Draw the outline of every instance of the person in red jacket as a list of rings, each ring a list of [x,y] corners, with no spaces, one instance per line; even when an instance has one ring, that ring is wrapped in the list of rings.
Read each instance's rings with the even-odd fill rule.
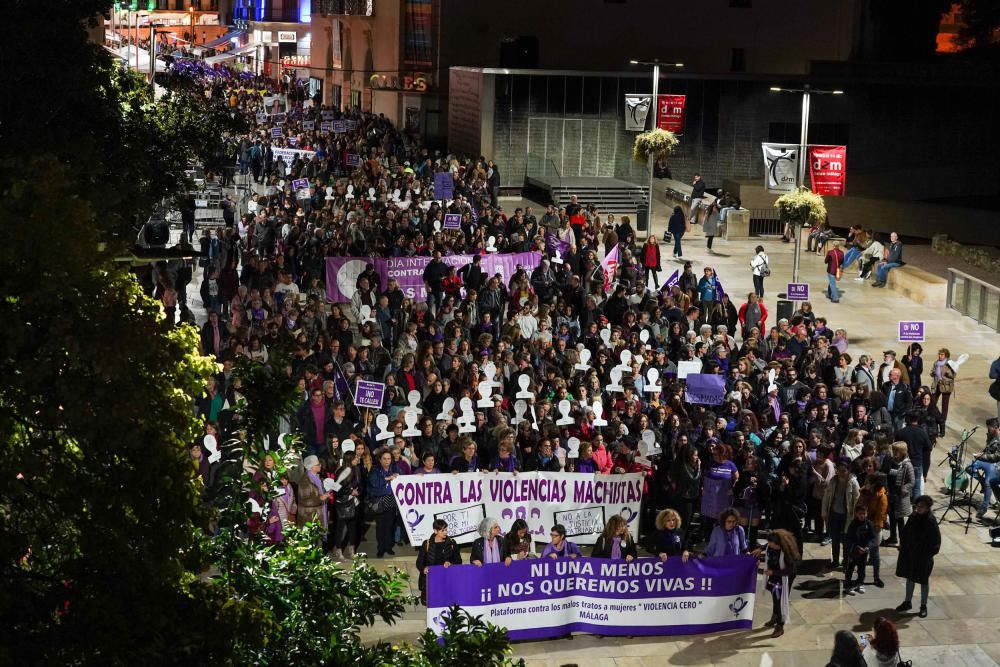
[[[445,294],[454,298],[456,303],[461,300],[461,290],[463,286],[462,279],[457,273],[455,267],[450,267],[445,278],[442,279],[442,288]]]
[[[742,328],[742,336],[745,341],[754,327],[758,328],[762,335],[767,331],[766,326],[766,321],[768,312],[764,304],[754,291],[748,294],[746,303],[741,306],[738,312],[738,318]]]

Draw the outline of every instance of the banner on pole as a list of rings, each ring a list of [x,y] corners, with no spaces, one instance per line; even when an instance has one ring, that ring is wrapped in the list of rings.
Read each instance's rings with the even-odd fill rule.
[[[780,194],[795,191],[798,169],[799,149],[797,145],[789,144],[763,143],[762,147],[765,169],[765,185],[768,192],[774,194]]]
[[[625,131],[644,131],[651,104],[651,96],[644,94],[625,94]]]
[[[660,94],[658,98],[657,113],[658,111],[658,121],[657,125],[660,129],[668,131],[678,135],[683,133],[686,99],[686,95]]]
[[[451,200],[454,196],[454,178],[449,170],[448,172],[438,172],[434,174],[435,199],[440,200]]]
[[[347,303],[355,293],[358,274],[365,271],[367,263],[371,263],[380,276],[381,284],[386,285],[389,278],[395,278],[404,294],[409,298],[426,299],[426,291],[423,280],[423,271],[432,258],[419,256],[392,258],[349,257],[326,257],[326,287],[327,299],[334,303]],[[484,272],[490,276],[499,273],[505,282],[516,272],[518,264],[530,272],[540,264],[542,254],[537,252],[508,254],[494,253],[482,256],[481,264]],[[458,269],[472,261],[472,255],[448,255],[441,258],[445,263]]]
[[[516,519],[525,519],[532,541],[548,542],[551,528],[556,522],[565,525],[568,539],[581,544],[593,544],[604,529],[607,521],[613,515],[621,515],[627,522],[634,539],[638,539],[638,524],[644,477],[637,473],[617,475],[533,472],[521,473],[484,473],[477,472],[443,475],[409,475],[389,482],[411,543],[416,547],[432,536],[432,523],[439,518],[449,523],[449,535],[460,544],[470,543],[479,537],[478,524],[485,517],[496,518],[506,533]]]
[[[692,404],[719,405],[723,403],[725,398],[725,376],[720,374],[711,374],[693,373],[686,375],[685,401]]]
[[[600,264],[604,272],[604,288],[605,292],[609,291],[616,274],[619,262],[619,247],[617,244],[602,260]]]
[[[366,380],[358,380],[356,387],[354,403],[357,408],[381,409],[385,390],[385,384]]]
[[[586,632],[605,635],[671,635],[703,633],[752,628],[758,564],[751,555],[692,559],[685,563],[674,557],[665,562],[652,558],[642,558],[631,561],[590,558],[568,560],[534,559],[514,561],[508,566],[502,564],[443,566],[429,568],[427,627],[441,635],[450,606],[459,605],[467,612],[506,629],[511,640],[541,639],[561,636],[571,632]]]
[[[815,193],[824,196],[844,196],[846,181],[846,146],[809,146],[809,164],[812,189]]]
[[[561,260],[564,254],[568,252],[570,248],[570,244],[564,241],[557,236],[548,231],[546,231],[544,238],[546,251],[553,257]]]

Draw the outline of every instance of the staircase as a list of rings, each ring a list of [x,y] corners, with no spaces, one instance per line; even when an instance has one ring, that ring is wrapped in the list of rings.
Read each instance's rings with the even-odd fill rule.
[[[577,195],[578,203],[584,206],[595,204],[601,214],[613,213],[617,216],[624,215],[634,215],[639,211],[645,212],[648,206],[649,188],[617,179],[604,177],[576,177],[550,178],[529,176],[526,180],[527,186],[541,190],[547,194],[549,200],[558,207],[567,205],[572,195]]]

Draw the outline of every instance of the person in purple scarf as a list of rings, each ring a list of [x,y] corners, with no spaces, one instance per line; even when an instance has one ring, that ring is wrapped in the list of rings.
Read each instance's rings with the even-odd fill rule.
[[[516,472],[519,467],[518,463],[512,452],[511,443],[504,441],[498,445],[498,454],[491,464],[490,469],[495,472]]]
[[[574,559],[583,555],[576,544],[565,539],[566,533],[565,527],[561,524],[557,524],[553,526],[550,535],[551,542],[544,549],[542,553],[542,559],[547,557],[554,559],[567,558]]]
[[[309,455],[303,461],[303,466],[306,474],[299,480],[299,493],[297,523],[301,526],[317,518],[322,528],[324,536],[328,528],[327,503],[329,495],[325,490],[319,474],[321,470],[321,465],[317,456]]]
[[[760,553],[760,549],[749,551],[746,535],[743,527],[739,523],[739,512],[733,508],[728,508],[721,513],[718,523],[713,529],[704,555],[710,557],[742,555],[750,553],[756,556]]]
[[[504,546],[501,537],[501,529],[497,520],[488,516],[479,523],[478,530],[480,536],[472,545],[470,560],[472,564],[479,566],[504,562],[508,554],[504,553]]]
[[[629,531],[627,522],[621,515],[613,515],[608,521],[602,534],[594,544],[591,556],[597,558],[608,558],[614,560],[624,559],[627,563],[633,560],[638,556],[636,544]]]
[[[579,458],[572,464],[573,472],[582,473],[594,473],[598,472],[597,465],[593,458],[593,444],[585,442],[580,445],[579,452]]]

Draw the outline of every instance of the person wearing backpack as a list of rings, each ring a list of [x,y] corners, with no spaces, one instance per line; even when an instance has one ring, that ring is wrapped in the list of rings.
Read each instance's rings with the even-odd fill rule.
[[[764,251],[763,246],[759,245],[755,249],[755,255],[750,261],[750,265],[752,269],[752,274],[755,293],[760,299],[764,299],[764,278],[771,276],[768,258]]]

